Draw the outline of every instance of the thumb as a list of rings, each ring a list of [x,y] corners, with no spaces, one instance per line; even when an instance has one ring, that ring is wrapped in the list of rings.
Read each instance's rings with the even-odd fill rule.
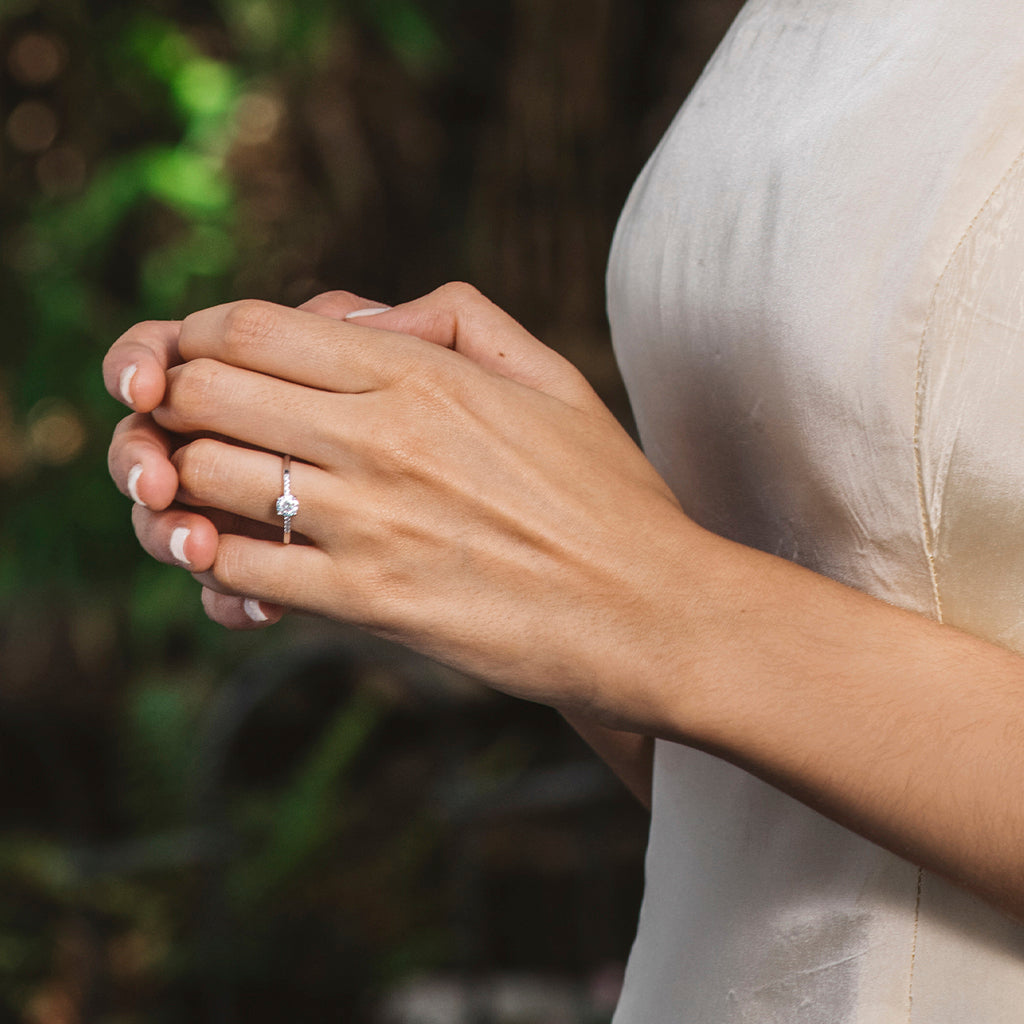
[[[538,340],[509,315],[469,284],[451,282],[420,298],[389,308],[355,310],[344,315],[349,322],[388,331],[409,334],[456,351],[489,370],[574,405],[589,404],[595,395],[582,374],[568,361]]]

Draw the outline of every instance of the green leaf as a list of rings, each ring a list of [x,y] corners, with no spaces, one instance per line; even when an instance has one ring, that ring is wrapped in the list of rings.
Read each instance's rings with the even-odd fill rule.
[[[149,194],[188,215],[209,215],[226,213],[232,204],[233,193],[219,160],[182,147],[152,151],[141,162],[140,171],[144,185]]]
[[[229,114],[238,92],[236,75],[228,65],[205,57],[196,57],[186,61],[172,77],[172,92],[180,108],[186,115],[224,118]]]

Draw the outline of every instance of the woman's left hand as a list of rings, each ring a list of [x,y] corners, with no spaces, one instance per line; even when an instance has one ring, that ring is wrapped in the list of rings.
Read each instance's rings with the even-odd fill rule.
[[[348,321],[249,300],[194,313],[182,323],[177,345],[183,363],[168,370],[164,399],[152,416],[170,434],[205,435],[175,450],[179,501],[279,527],[274,501],[282,490],[282,454],[291,455],[291,487],[300,504],[292,528],[307,544],[221,534],[210,570],[196,575],[211,590],[325,614],[410,645],[512,693],[625,728],[648,729],[651,700],[632,686],[637,659],[651,666],[651,626],[664,616],[655,597],[681,582],[673,569],[691,526],[664,483],[579,373],[471,287],[451,284],[416,302]]]
[[[713,536],[685,517],[667,487],[578,373],[473,290],[459,284],[372,317],[346,321],[251,301],[194,313],[180,327],[163,398],[152,414],[168,433],[157,434],[130,418],[112,449],[112,471],[126,493],[125,466],[146,465],[147,495],[166,508],[177,468],[179,502],[215,510],[206,525],[213,542],[195,574],[214,592],[316,611],[365,626],[455,665],[508,692],[553,705],[573,717],[695,745],[738,764],[863,835],[965,886],[1024,921],[1024,812],[1015,796],[1024,777],[1024,750],[1015,728],[1024,699],[1024,660],[1017,654],[870,597],[781,559]],[[251,534],[280,527],[274,508],[281,486],[281,455],[292,455],[292,487],[301,504],[293,526],[307,543],[286,545]],[[195,514],[179,509],[135,518],[146,549],[166,548],[167,517]],[[146,390],[165,375],[141,357],[132,403],[140,413],[159,400]],[[135,335],[107,359],[108,384],[120,378]],[[172,327],[157,325],[151,343],[166,355]],[[243,518],[247,536],[230,535],[224,515]],[[176,434],[207,435],[175,449]]]

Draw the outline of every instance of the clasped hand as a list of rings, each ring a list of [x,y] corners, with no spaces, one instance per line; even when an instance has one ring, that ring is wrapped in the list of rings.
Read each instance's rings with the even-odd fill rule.
[[[136,410],[118,425],[110,451],[110,472],[121,490],[135,499],[133,522],[139,541],[154,558],[188,568],[203,586],[203,602],[210,617],[234,629],[275,621],[286,606],[326,615],[404,643],[504,690],[622,728],[651,730],[655,697],[638,682],[637,661],[648,662],[665,589],[678,586],[679,533],[693,530],[668,488],[577,370],[468,285],[448,285],[421,299],[367,316],[366,301],[344,292],[322,295],[296,310],[256,301],[238,302],[197,312],[180,323],[152,322],[135,326],[114,344],[103,365],[108,390]],[[284,546],[276,506],[285,452],[291,456],[291,488],[301,504],[292,526],[298,542]]]

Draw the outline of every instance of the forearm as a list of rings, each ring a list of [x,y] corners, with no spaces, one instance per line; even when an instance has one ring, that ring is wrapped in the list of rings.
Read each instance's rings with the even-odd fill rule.
[[[699,559],[687,563],[694,590],[680,598],[700,630],[687,629],[678,649],[680,672],[675,685],[665,687],[666,704],[661,735],[704,748],[744,767],[866,837],[973,890],[1008,913],[1024,919],[1024,658],[959,631],[895,608],[784,561],[705,535]]]
[[[320,314],[241,302],[193,314],[175,336],[180,364],[141,405],[145,363],[133,370],[132,399],[166,431],[201,436],[168,456],[166,434],[131,420],[111,450],[111,468],[123,491],[154,502],[159,481],[170,482],[161,505],[136,511],[137,530],[148,551],[175,563],[172,530],[189,529],[188,567],[219,598],[250,598],[328,615],[406,643],[507,691],[611,728],[590,735],[641,795],[643,739],[615,738],[616,731],[689,743],[742,765],[859,833],[953,879],[1024,919],[1024,740],[1024,658],[896,609],[784,561],[712,536],[685,518],[669,490],[576,371],[471,289],[452,286],[353,326]],[[290,452],[305,544],[268,544],[258,536],[218,533],[188,504],[279,528],[269,497],[282,477],[278,451]],[[105,364],[109,387],[117,393],[128,360],[140,360],[138,332]],[[153,340],[156,367],[170,362],[167,330]],[[160,512],[175,495],[186,507]]]
[[[581,716],[565,715],[566,720],[603,760],[642,804],[650,810],[653,764],[653,738],[639,734],[610,729]]]

